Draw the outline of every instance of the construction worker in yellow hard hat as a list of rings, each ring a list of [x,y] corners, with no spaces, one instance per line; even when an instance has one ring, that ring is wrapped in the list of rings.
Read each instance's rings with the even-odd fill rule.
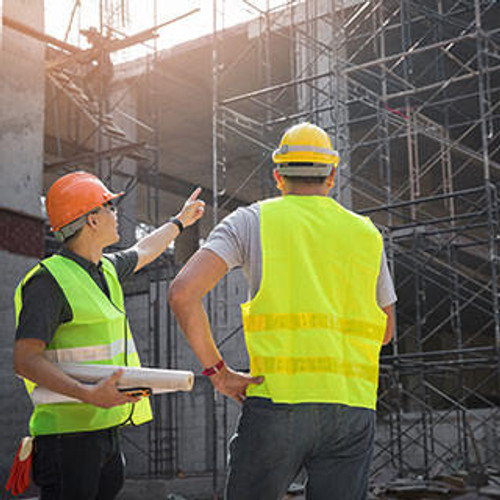
[[[229,444],[229,471],[226,489],[227,500],[277,500],[282,498],[298,471],[305,466],[308,476],[305,495],[312,500],[358,500],[366,498],[370,457],[373,447],[379,352],[382,345],[390,341],[393,330],[393,304],[396,298],[383,249],[382,237],[371,221],[348,210],[328,196],[333,185],[339,158],[326,131],[311,123],[300,123],[287,130],[273,156],[275,182],[282,196],[262,201],[237,210],[215,227],[208,239],[170,285],[170,303],[191,346],[215,389],[243,404],[237,430]],[[203,309],[202,298],[229,270],[241,266],[249,283],[249,301],[241,305],[250,374],[237,372],[227,366],[215,344]]]
[[[179,214],[128,249],[120,252],[104,254],[103,249],[119,241],[115,201],[123,196],[123,192],[113,193],[94,175],[84,172],[74,172],[61,177],[48,189],[46,206],[52,231],[63,244],[61,252],[44,259],[25,275],[18,286],[15,296],[17,326],[14,350],[14,366],[16,373],[24,378],[29,395],[37,385],[78,400],[72,403],[36,404],[30,420],[30,433],[35,439],[36,452],[33,459],[33,476],[43,499],[112,499],[117,495],[124,481],[124,463],[119,443],[118,428],[129,423],[137,425],[152,419],[149,401],[118,391],[116,387],[121,371],[93,386],[85,385],[63,373],[56,363],[61,362],[141,366],[125,311],[122,284],[126,278],[157,258],[184,228],[193,224],[204,214],[204,202],[198,199],[199,188],[188,198]]]

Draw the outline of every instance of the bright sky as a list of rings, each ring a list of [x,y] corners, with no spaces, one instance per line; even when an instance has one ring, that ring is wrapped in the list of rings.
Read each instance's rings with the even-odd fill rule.
[[[211,33],[213,29],[213,0],[80,0],[80,7],[76,9],[71,28],[67,37],[68,42],[86,48],[86,39],[78,31],[93,26],[100,28],[100,4],[107,6],[108,17],[104,19],[104,23],[128,35],[142,31],[155,25],[155,3],[157,12],[157,23],[160,24],[199,7],[200,11],[159,30],[158,49],[166,48]],[[74,6],[79,0],[45,0],[45,32],[64,41]],[[228,27],[257,17],[258,12],[242,0],[217,0],[218,12],[217,19],[218,27]],[[115,62],[127,60],[144,55],[151,50],[154,42],[150,41],[146,46],[138,46],[122,51],[114,56]],[[261,9],[275,8],[286,3],[285,0],[251,0],[250,3]]]

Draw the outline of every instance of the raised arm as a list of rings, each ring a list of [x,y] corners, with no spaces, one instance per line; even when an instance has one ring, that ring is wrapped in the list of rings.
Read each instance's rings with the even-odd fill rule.
[[[138,261],[134,273],[143,267],[156,259],[162,253],[163,253],[170,244],[180,233],[180,229],[175,223],[167,222],[136,243],[132,248],[137,251],[138,257]],[[187,227],[193,224],[204,215],[205,202],[197,198],[201,192],[201,188],[197,188],[186,201],[181,211],[176,217],[181,223],[183,227]]]

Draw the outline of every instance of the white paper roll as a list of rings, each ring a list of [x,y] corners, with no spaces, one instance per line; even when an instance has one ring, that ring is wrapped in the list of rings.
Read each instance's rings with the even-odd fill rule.
[[[172,370],[132,367],[123,367],[111,365],[100,365],[65,363],[55,365],[72,377],[84,383],[95,383],[108,377],[119,369],[123,369],[124,373],[117,384],[118,388],[128,388],[141,387],[150,388],[154,394],[166,393],[180,391],[190,391],[194,383],[194,374],[189,371]],[[70,402],[79,402],[79,400],[51,391],[38,385],[31,394],[33,405]]]

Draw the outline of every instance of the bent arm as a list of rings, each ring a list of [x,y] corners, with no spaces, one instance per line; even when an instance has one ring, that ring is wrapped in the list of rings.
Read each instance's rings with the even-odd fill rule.
[[[169,292],[169,301],[173,311],[190,345],[203,367],[212,367],[222,358],[216,346],[212,334],[208,318],[202,302],[203,297],[215,286],[226,273],[228,269],[225,261],[210,250],[201,249],[193,255],[170,285]]]
[[[83,384],[66,374],[43,356],[46,345],[44,341],[34,338],[23,338],[16,341],[14,345],[13,361],[15,373],[50,390],[102,408],[109,408],[115,406],[138,401],[138,399],[127,396],[117,390],[116,384],[123,371],[119,371],[94,386]]]
[[[203,296],[212,289],[226,273],[228,268],[224,260],[210,250],[202,249],[195,253],[171,284],[169,290],[169,302],[186,337],[192,349],[203,367],[207,368],[216,365],[222,358],[220,353],[216,346],[211,330],[209,321],[202,302]],[[261,383],[261,379],[252,377],[248,374],[235,372],[226,366],[218,373],[210,377],[215,388],[220,392],[240,402],[244,399],[247,386],[252,383]]]
[[[387,316],[387,320],[386,329],[383,341],[383,345],[387,345],[392,339],[394,334],[394,305],[392,304],[381,308]]]
[[[81,383],[65,374],[56,366],[43,357],[43,353],[45,349],[45,344],[42,340],[33,338],[23,338],[15,342],[14,349],[14,370],[16,374],[28,379],[50,390],[75,398],[82,400],[85,396],[85,389]]]

